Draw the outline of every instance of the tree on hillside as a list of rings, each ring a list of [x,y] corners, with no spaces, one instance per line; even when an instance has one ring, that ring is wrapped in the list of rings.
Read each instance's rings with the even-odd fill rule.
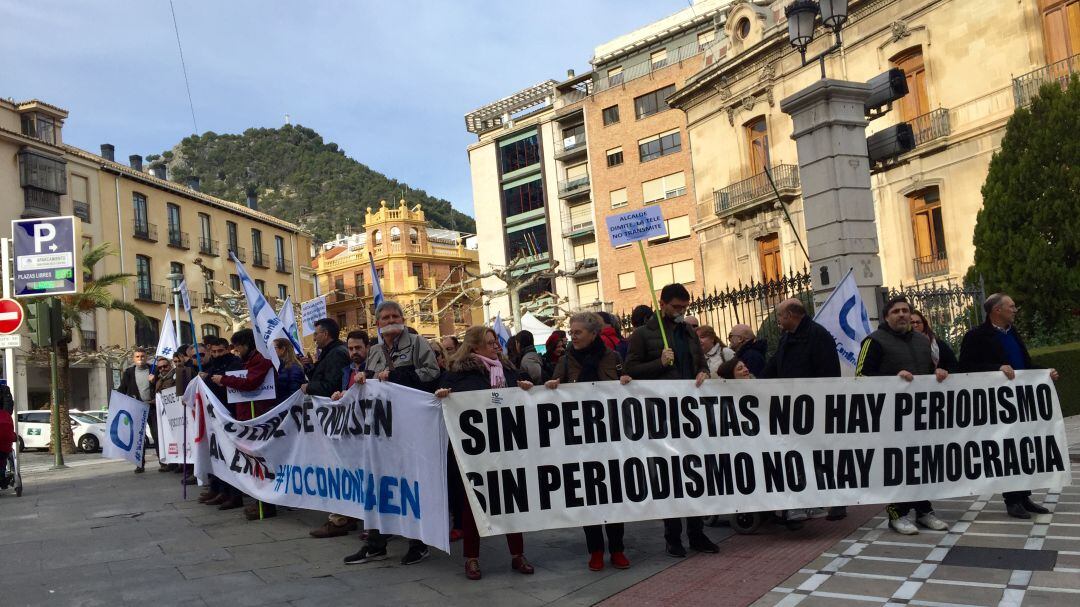
[[[1037,323],[1050,334],[1065,329],[1080,305],[1080,157],[1080,82],[1075,74],[1066,90],[1056,83],[1044,85],[1030,107],[1018,109],[1008,122],[1001,148],[991,160],[988,176],[982,189],[983,207],[978,214],[974,236],[975,260],[968,278],[981,274],[989,292],[1002,291],[1010,293],[1021,308],[1021,316],[1026,323]]]

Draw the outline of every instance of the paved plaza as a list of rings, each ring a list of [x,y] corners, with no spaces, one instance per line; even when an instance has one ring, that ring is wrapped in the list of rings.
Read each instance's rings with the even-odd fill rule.
[[[326,540],[311,539],[307,532],[324,520],[319,513],[286,509],[276,519],[248,522],[237,510],[223,512],[196,503],[197,486],[182,500],[178,474],[132,474],[130,466],[91,455],[73,456],[68,469],[52,472],[48,454],[24,453],[26,492],[20,499],[9,490],[0,494],[0,606],[33,605],[284,605],[329,607],[333,605],[593,605],[851,605],[1080,605],[1080,482],[1056,491],[1035,493],[1053,512],[1024,522],[1006,517],[999,495],[935,501],[939,514],[953,526],[949,532],[903,536],[890,532],[880,506],[857,506],[845,522],[811,521],[799,532],[768,524],[757,535],[736,535],[726,526],[706,529],[722,550],[677,561],[665,555],[659,522],[628,524],[627,553],[634,566],[627,570],[587,571],[582,531],[569,529],[526,534],[526,553],[537,568],[533,577],[511,572],[504,543],[498,538],[484,539],[481,560],[485,578],[471,583],[462,574],[461,543],[453,544],[451,556],[433,550],[431,558],[413,567],[398,564],[406,542],[392,541],[389,560],[354,566],[342,565],[342,557],[360,547],[358,535]],[[1066,420],[1076,462],[1080,418]]]

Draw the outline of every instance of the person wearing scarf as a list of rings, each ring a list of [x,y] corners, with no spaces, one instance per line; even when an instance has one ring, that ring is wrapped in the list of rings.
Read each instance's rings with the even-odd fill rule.
[[[441,387],[434,393],[437,398],[445,398],[453,392],[482,391],[516,385],[526,391],[534,386],[530,381],[518,381],[517,374],[506,359],[499,354],[498,340],[493,330],[482,326],[474,326],[467,330],[460,346],[447,361],[448,372],[441,378]],[[463,534],[466,577],[471,580],[481,580],[481,572],[478,559],[479,553],[479,536],[474,516],[467,498],[463,506]],[[511,568],[523,574],[532,574],[535,570],[523,554],[523,533],[506,534],[507,544],[512,557]]]
[[[549,336],[545,342],[545,351],[542,357],[543,368],[545,377],[549,378],[553,376],[554,369],[564,352],[566,345],[566,332],[562,330],[555,330]]]
[[[561,383],[609,381],[620,380],[624,385],[630,381],[630,377],[622,374],[620,356],[608,346],[602,336],[602,331],[607,328],[599,315],[591,312],[582,312],[570,316],[570,335],[571,345],[556,366],[552,378],[545,384],[548,389],[557,389]],[[604,568],[605,532],[612,566],[619,569],[629,568],[630,563],[624,553],[624,523],[610,523],[605,525],[591,525],[583,528],[590,557],[588,565],[590,570],[599,571]]]

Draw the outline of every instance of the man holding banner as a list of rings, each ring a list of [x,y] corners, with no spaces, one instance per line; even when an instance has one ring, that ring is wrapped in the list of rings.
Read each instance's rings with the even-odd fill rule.
[[[709,374],[706,361],[696,334],[687,327],[683,319],[690,300],[689,293],[683,284],[675,283],[664,286],[660,295],[660,313],[632,333],[627,360],[623,370],[634,379],[675,379],[694,380],[699,388]],[[719,548],[703,533],[704,521],[701,516],[686,517],[687,537],[690,547],[698,552],[717,553]],[[678,518],[664,519],[666,547],[667,555],[682,559],[688,555],[682,543],[682,520]],[[669,341],[666,348],[660,324],[661,318]]]

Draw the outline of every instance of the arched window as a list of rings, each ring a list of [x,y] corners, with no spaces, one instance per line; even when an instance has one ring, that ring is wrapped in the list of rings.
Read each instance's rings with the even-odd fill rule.
[[[766,119],[763,115],[744,124],[748,143],[749,176],[756,175],[764,172],[764,167],[770,165],[769,143]]]
[[[380,245],[382,242],[382,235],[381,230],[375,230],[373,234],[373,238],[374,242],[376,245]]]
[[[400,241],[401,237],[401,231],[399,227],[393,226],[390,231],[391,242],[396,242]]]
[[[415,245],[419,243],[419,231],[415,228],[410,228],[409,232],[410,240],[411,244]]]

